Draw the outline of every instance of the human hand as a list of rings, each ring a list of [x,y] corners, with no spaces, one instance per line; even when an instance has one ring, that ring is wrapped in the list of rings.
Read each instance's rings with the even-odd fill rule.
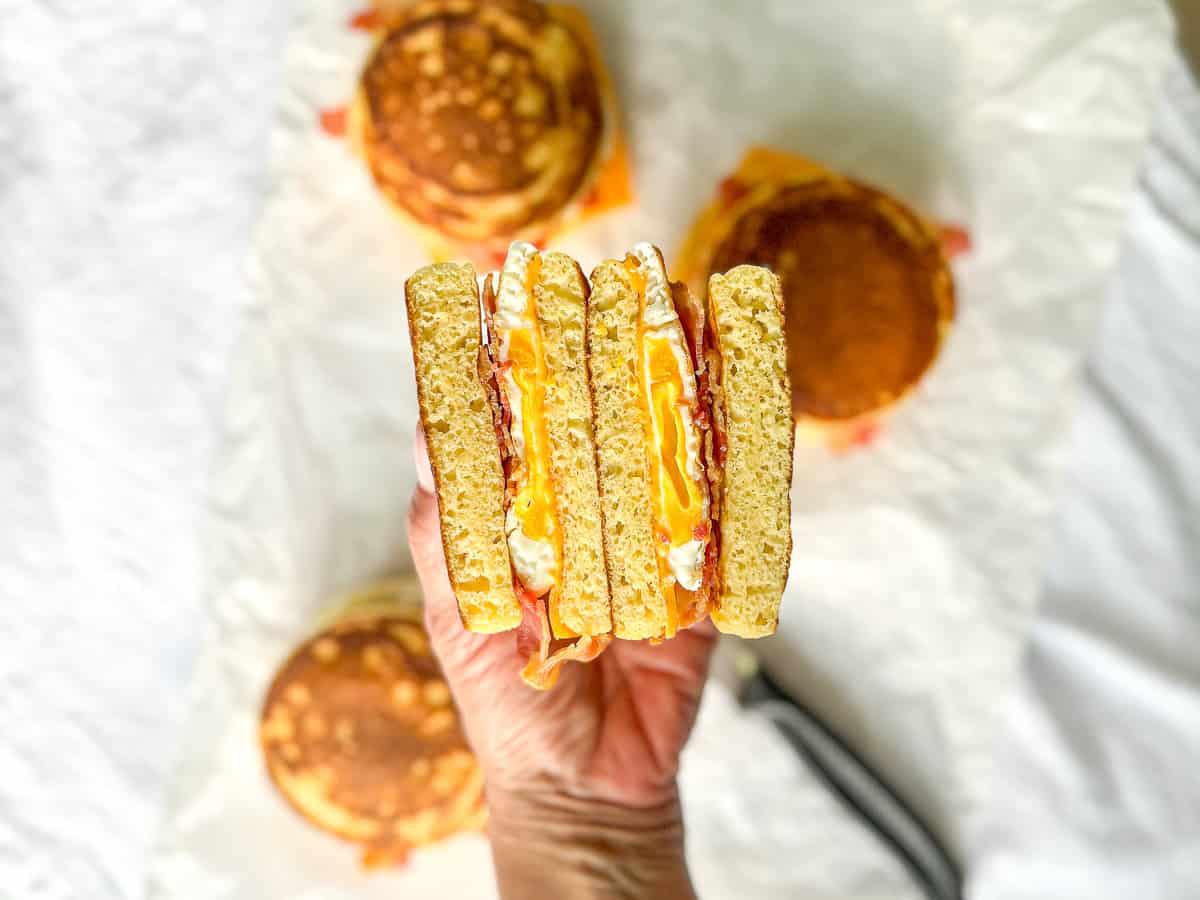
[[[525,660],[518,651],[515,634],[479,635],[463,629],[446,570],[431,471],[423,435],[418,431],[416,446],[418,484],[409,513],[409,543],[424,593],[427,629],[459,708],[464,728],[484,770],[498,880],[504,896],[618,896],[691,897],[692,893],[683,861],[682,826],[676,779],[680,752],[691,730],[717,635],[707,621],[655,647],[646,642],[616,640],[590,664],[567,663],[552,691],[535,691],[518,677]]]

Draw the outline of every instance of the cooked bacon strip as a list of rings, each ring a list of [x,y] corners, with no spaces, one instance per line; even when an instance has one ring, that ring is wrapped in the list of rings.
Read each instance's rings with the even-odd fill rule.
[[[707,540],[701,587],[695,593],[676,588],[676,597],[680,598],[677,627],[681,629],[693,626],[706,618],[716,592],[716,568],[719,539],[718,521],[720,476],[713,450],[714,444],[723,441],[723,436],[715,430],[708,358],[705,351],[707,322],[704,304],[681,283],[672,283],[672,299],[683,330],[697,379],[698,406],[694,419],[701,431],[702,463],[706,475],[710,517],[708,522],[696,527],[693,536],[698,540]]]
[[[712,533],[707,548],[703,575],[704,583],[709,589],[710,608],[716,606],[720,591],[718,565],[721,536],[720,524],[723,501],[723,473],[727,450],[727,442],[723,399],[716,378],[720,370],[721,362],[710,327],[706,324],[701,339],[703,366],[699,379],[699,394],[701,405],[707,412],[703,440],[705,469],[708,480]]]
[[[506,481],[506,495],[510,501],[515,496],[516,490],[512,480],[515,451],[511,436],[512,414],[506,392],[500,389],[499,376],[507,364],[497,363],[499,349],[494,322],[495,306],[496,302],[493,277],[490,273],[484,281],[482,296],[484,322],[487,334],[487,342],[480,348],[478,368],[479,376],[485,387],[492,413],[494,427],[501,454],[502,466]]]
[[[592,636],[582,636],[569,645],[551,653],[552,634],[544,597],[537,597],[519,585],[517,591],[523,614],[517,637],[519,652],[529,658],[520,676],[529,686],[539,690],[549,690],[556,683],[561,666],[568,661],[589,662],[598,657],[607,647],[612,639],[612,635]]]
[[[695,371],[698,375],[702,372],[704,363],[703,354],[703,342],[705,323],[705,311],[702,303],[682,283],[674,282],[671,286],[673,303],[685,336]]]

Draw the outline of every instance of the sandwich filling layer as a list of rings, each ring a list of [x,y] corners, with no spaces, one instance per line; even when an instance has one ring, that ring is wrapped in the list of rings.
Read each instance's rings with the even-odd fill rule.
[[[646,443],[651,480],[657,554],[668,614],[667,638],[678,628],[679,590],[693,592],[701,589],[709,530],[709,510],[701,458],[701,436],[695,417],[697,394],[694,369],[662,260],[654,246],[643,242],[634,247],[624,263],[639,298],[637,375],[639,392],[648,414]]]
[[[515,461],[511,480],[515,493],[506,513],[505,529],[513,566],[524,588],[537,597],[559,584],[561,569],[560,535],[556,518],[556,501],[550,473],[550,452],[544,412],[546,376],[546,363],[536,313],[533,287],[537,279],[540,258],[536,247],[523,241],[511,244],[499,281],[494,322],[497,333],[499,380],[511,411],[511,435]]]

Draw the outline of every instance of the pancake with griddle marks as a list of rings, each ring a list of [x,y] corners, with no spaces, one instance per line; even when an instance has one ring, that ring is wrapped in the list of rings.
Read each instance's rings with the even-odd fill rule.
[[[264,703],[260,724],[260,740],[270,778],[291,805],[315,826],[363,846],[367,866],[403,863],[409,851],[464,830],[480,828],[485,820],[481,773],[459,727],[458,716],[422,627],[414,617],[386,615],[353,618],[328,628],[301,645],[278,672]]]
[[[793,415],[796,419],[847,420],[887,407],[913,387],[932,363],[955,312],[954,286],[937,234],[901,203],[881,192],[846,178],[830,177],[752,194],[714,253],[708,271],[720,274],[743,262],[767,267],[780,276],[784,296]]]
[[[599,80],[585,46],[569,27],[532,0],[436,0],[418,5],[386,31],[364,69],[354,115],[358,143],[383,194],[418,221],[457,241],[484,242],[528,235],[545,226],[587,187],[601,149],[605,115]]]

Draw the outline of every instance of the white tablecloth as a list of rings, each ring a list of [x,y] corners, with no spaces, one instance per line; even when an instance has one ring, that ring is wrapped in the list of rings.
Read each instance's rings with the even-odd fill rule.
[[[236,3],[85,4],[0,0],[0,493],[5,505],[0,557],[0,898],[140,897],[148,851],[187,702],[190,667],[205,626],[197,574],[202,569],[197,528],[241,299],[241,263],[262,187],[284,5]],[[1200,733],[1198,468],[1200,305],[1200,93],[1178,65],[1170,78],[1080,416],[1057,542],[1049,557],[1046,605],[1002,745],[993,812],[978,828],[975,887],[977,897],[1185,897],[1200,892],[1200,790],[1188,764]]]
[[[1074,430],[1071,459],[1062,488],[1055,537],[1047,554],[1041,612],[1032,633],[1020,689],[1012,701],[999,749],[994,797],[978,829],[973,887],[976,900],[1127,900],[1200,898],[1200,781],[1196,771],[1200,741],[1200,88],[1181,60],[1170,71],[1128,224],[1123,254],[1091,360]]]
[[[172,769],[193,661],[203,633],[199,524],[223,401],[228,350],[238,327],[246,246],[262,193],[286,4],[229,2],[98,3],[0,0],[0,527],[0,899],[140,897],[166,778]]]

